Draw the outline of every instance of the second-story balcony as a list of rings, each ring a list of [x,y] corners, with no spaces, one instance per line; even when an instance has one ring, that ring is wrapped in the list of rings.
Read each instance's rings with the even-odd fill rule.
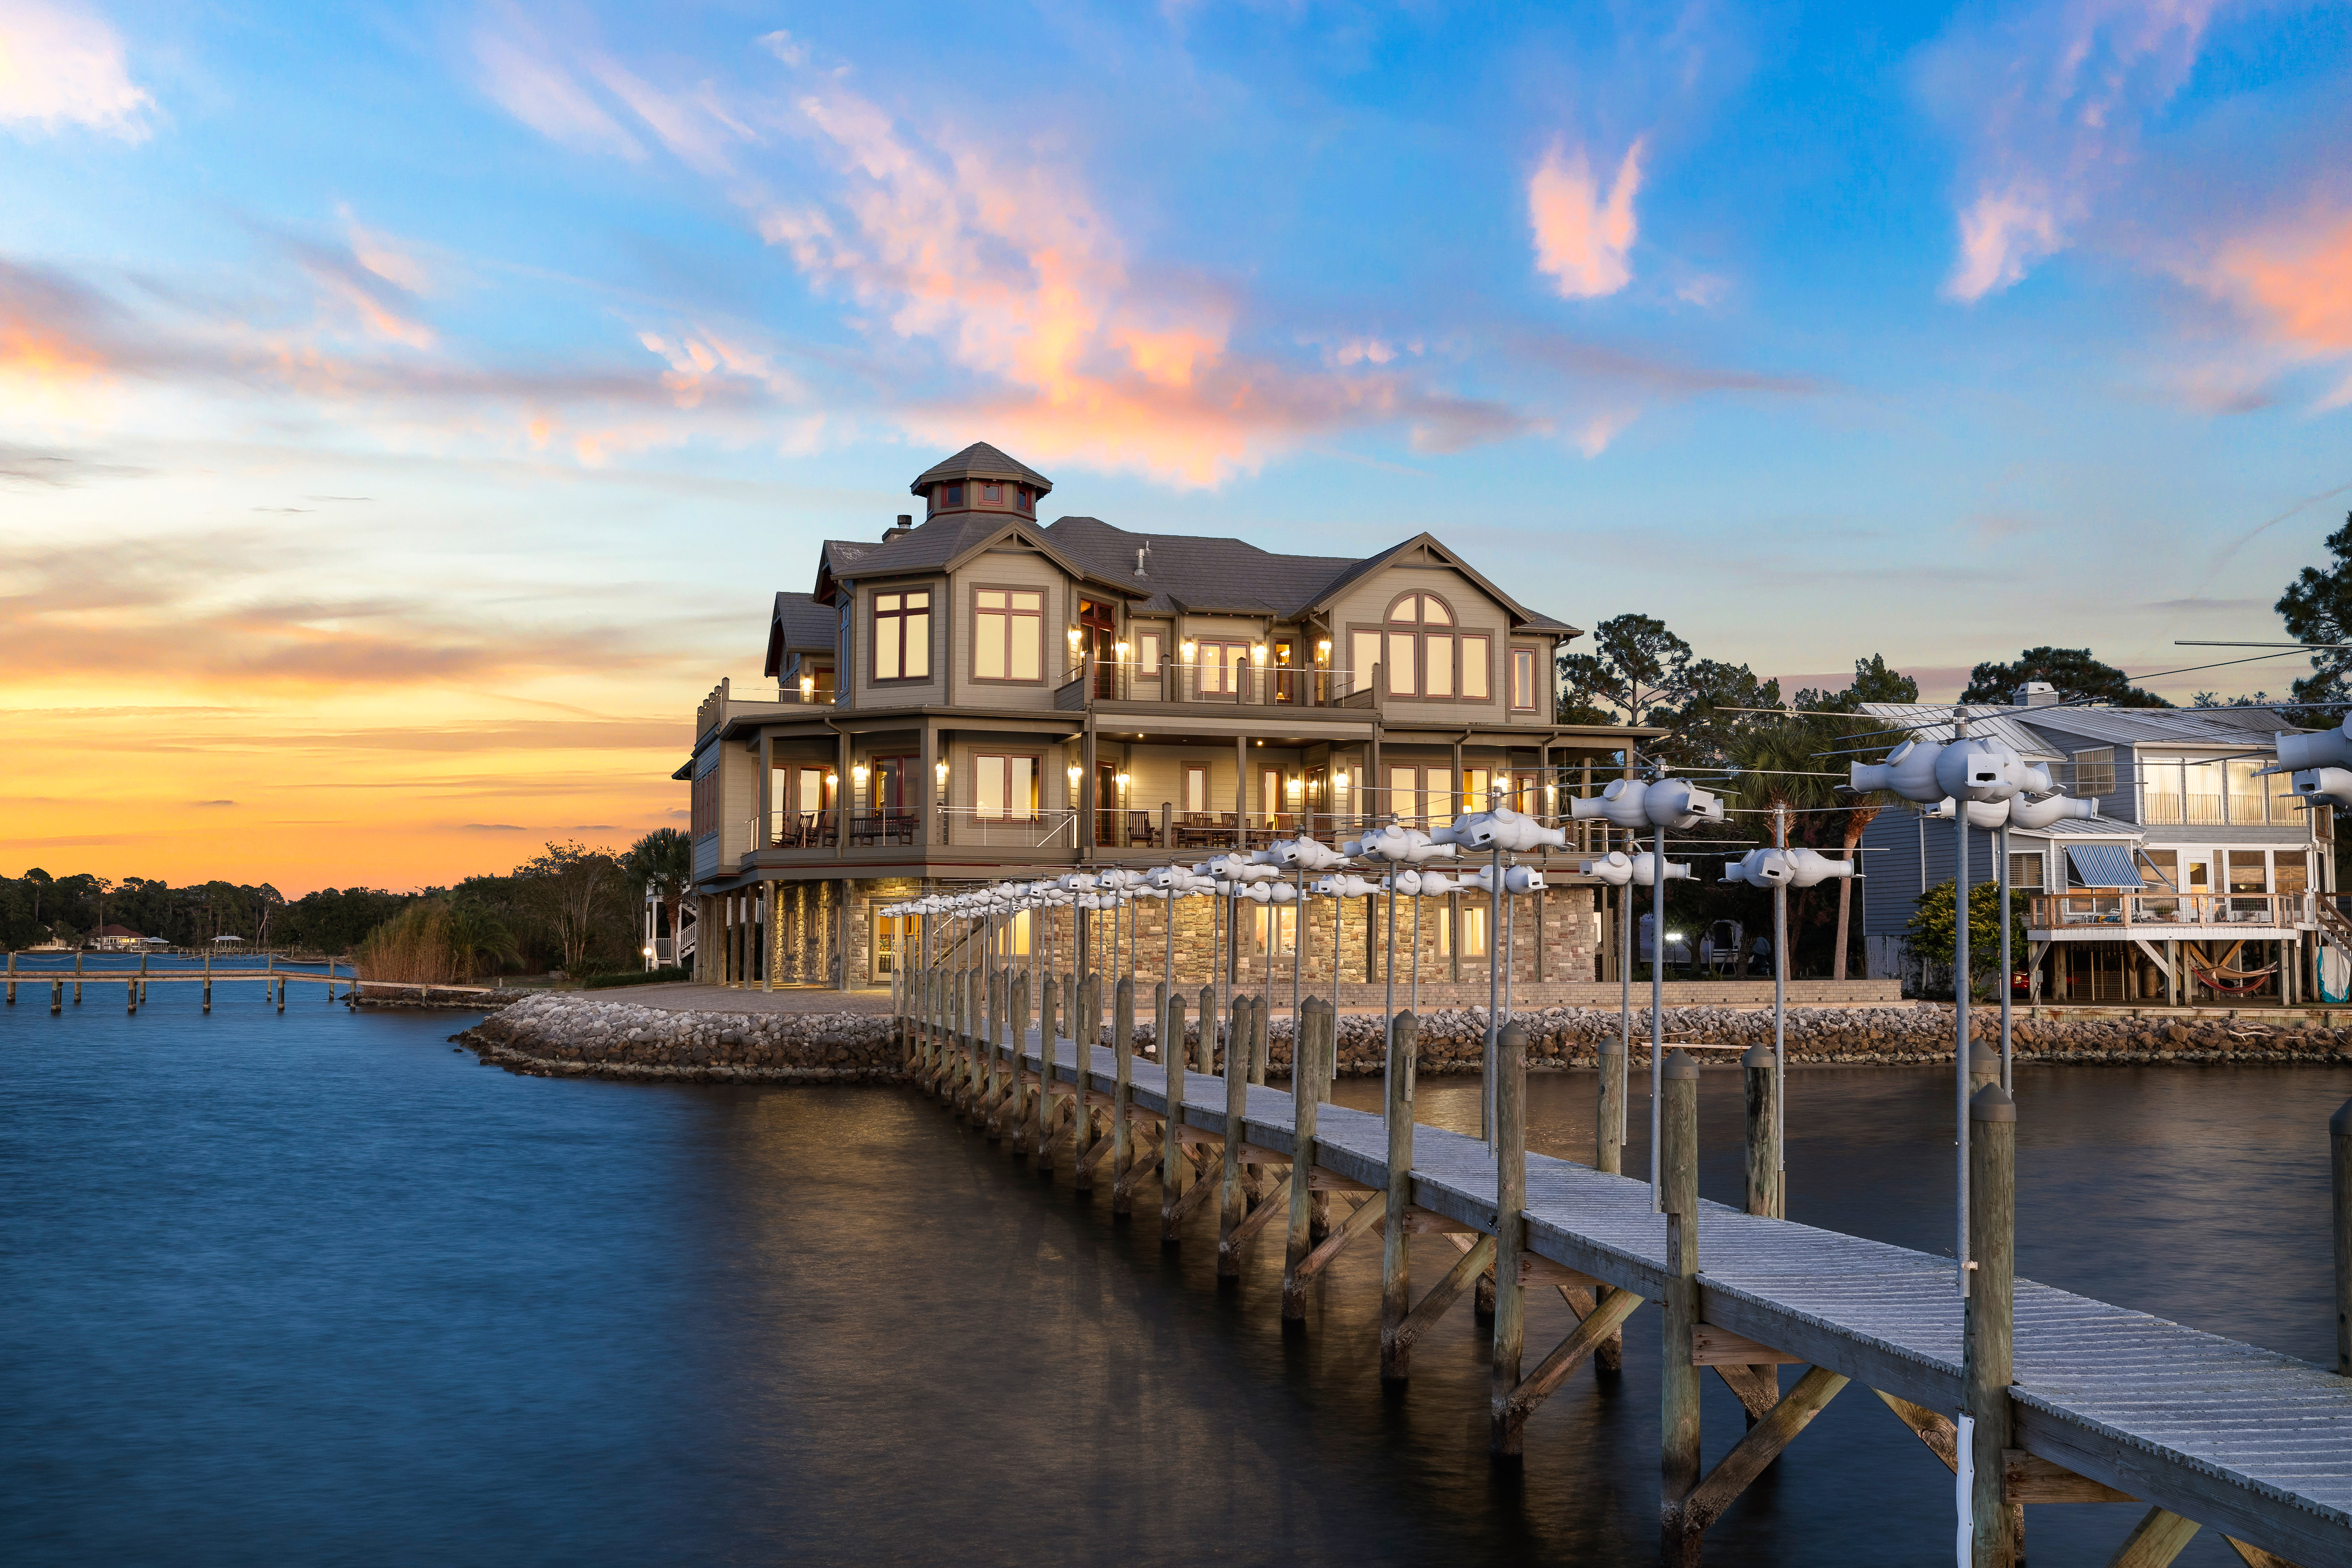
[[[1103,704],[1262,706],[1281,709],[1373,709],[1376,705],[1378,666],[1360,678],[1354,671],[1321,667],[1298,668],[1270,663],[1237,650],[1235,656],[1213,659],[1169,658],[1153,666],[1116,659],[1080,659],[1070,665],[1054,696],[1057,710],[1076,712]]]

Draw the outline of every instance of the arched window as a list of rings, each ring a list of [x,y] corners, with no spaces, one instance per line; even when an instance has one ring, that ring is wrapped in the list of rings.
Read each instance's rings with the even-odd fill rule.
[[[1398,596],[1388,611],[1384,665],[1388,690],[1394,695],[1452,699],[1458,693],[1457,639],[1452,630],[1455,620],[1449,605],[1433,594],[1410,593]]]

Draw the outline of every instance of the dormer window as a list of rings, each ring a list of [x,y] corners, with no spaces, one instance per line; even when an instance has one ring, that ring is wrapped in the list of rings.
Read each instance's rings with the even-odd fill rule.
[[[1024,486],[1017,489],[1017,508],[1024,512],[1031,511],[1033,504],[1033,495],[1030,488]]]
[[[961,484],[954,484],[945,487],[945,498],[944,504],[949,507],[959,507],[963,504],[964,488]]]
[[[992,482],[982,485],[982,500],[985,505],[1001,506],[1003,501],[1003,485]]]

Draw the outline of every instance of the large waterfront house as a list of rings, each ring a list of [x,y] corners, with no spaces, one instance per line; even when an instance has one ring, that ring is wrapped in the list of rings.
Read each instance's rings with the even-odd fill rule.
[[[756,693],[722,680],[699,707],[692,757],[676,776],[690,780],[700,972],[707,977],[864,985],[886,980],[901,938],[879,906],[943,882],[1057,874],[1082,866],[1188,862],[1306,830],[1329,839],[1377,814],[1423,824],[1486,805],[1497,788],[1519,809],[1553,815],[1564,783],[1586,784],[1638,731],[1555,723],[1555,654],[1578,630],[1528,605],[1433,533],[1423,532],[1361,557],[1281,554],[1237,539],[1132,532],[1087,516],[1039,521],[1053,481],[993,447],[977,443],[924,471],[910,485],[922,508],[868,539],[825,542],[809,591],[776,594]],[[1532,963],[1590,981],[1595,925],[1589,889],[1556,903]],[[1484,957],[1486,912],[1456,906],[1433,914],[1433,965]],[[1260,950],[1296,941],[1278,914]]]
[[[2263,773],[2276,759],[2276,734],[2294,728],[2271,712],[2246,709],[2167,710],[2065,705],[2045,686],[2019,690],[2011,705],[1968,708],[1969,733],[1996,739],[2049,771],[2071,795],[2097,802],[2098,816],[2038,830],[2009,829],[2008,863],[2012,898],[2022,908],[2028,950],[2013,956],[2033,995],[2051,1002],[2287,1001],[2315,1000],[2322,937],[2342,948],[2352,933],[2322,894],[2335,889],[2331,816],[2296,798],[2284,773]],[[1922,889],[1953,879],[1958,847],[1953,823],[1906,806],[1884,810],[1865,830],[1864,930],[1869,973],[1894,976],[1904,965],[1903,933]],[[1874,703],[1863,711],[1933,742],[1952,739],[1952,708]],[[1969,851],[1971,889],[1996,889],[2000,865],[1992,833],[1971,830]]]

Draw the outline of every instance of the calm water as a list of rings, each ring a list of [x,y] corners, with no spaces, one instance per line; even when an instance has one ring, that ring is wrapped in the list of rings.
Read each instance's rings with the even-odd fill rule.
[[[348,1014],[305,987],[278,1016],[251,985],[224,989],[208,1018],[182,986],[126,1019],[119,989],[51,1019],[45,987],[0,1015],[0,1535],[14,1563],[363,1563],[1473,1562],[1645,1563],[1655,1560],[1655,1314],[1635,1316],[1622,1379],[1580,1372],[1530,1424],[1524,1474],[1497,1478],[1485,1459],[1486,1346],[1465,1300],[1419,1349],[1410,1394],[1384,1397],[1376,1376],[1378,1249],[1362,1246],[1330,1270],[1304,1337],[1278,1330],[1279,1247],[1261,1247],[1238,1290],[1215,1288],[1213,1215],[1180,1257],[1163,1256],[1155,1222],[1113,1226],[1107,1199],[1043,1184],[908,1091],[643,1086],[513,1079],[450,1048],[457,1016]],[[2025,1273],[2317,1360],[2330,1354],[2325,1119],[2352,1090],[2352,1071],[2055,1069],[2022,1075],[2021,1247]],[[1950,1479],[1873,1397],[1851,1387],[1707,1537],[1710,1563],[1948,1563]],[[1794,1215],[1933,1250],[1947,1246],[1948,1087],[1935,1071],[1814,1070],[1791,1079]],[[2139,1510],[2121,1506],[2032,1510],[2028,1536],[2035,1563],[2102,1562]],[[1582,1154],[1591,1137],[1591,1077],[1538,1078],[1532,1124],[1540,1147]],[[1729,1072],[1704,1083],[1708,1195],[1737,1199],[1738,1083]],[[1737,1403],[1710,1379],[1706,1415],[1710,1465],[1742,1430]],[[1555,1295],[1533,1295],[1530,1360],[1570,1326]],[[1424,1082],[1425,1120],[1474,1113],[1471,1084]],[[2181,1562],[2235,1562],[2209,1533]],[[1377,1084],[1348,1082],[1341,1098],[1371,1105]]]

